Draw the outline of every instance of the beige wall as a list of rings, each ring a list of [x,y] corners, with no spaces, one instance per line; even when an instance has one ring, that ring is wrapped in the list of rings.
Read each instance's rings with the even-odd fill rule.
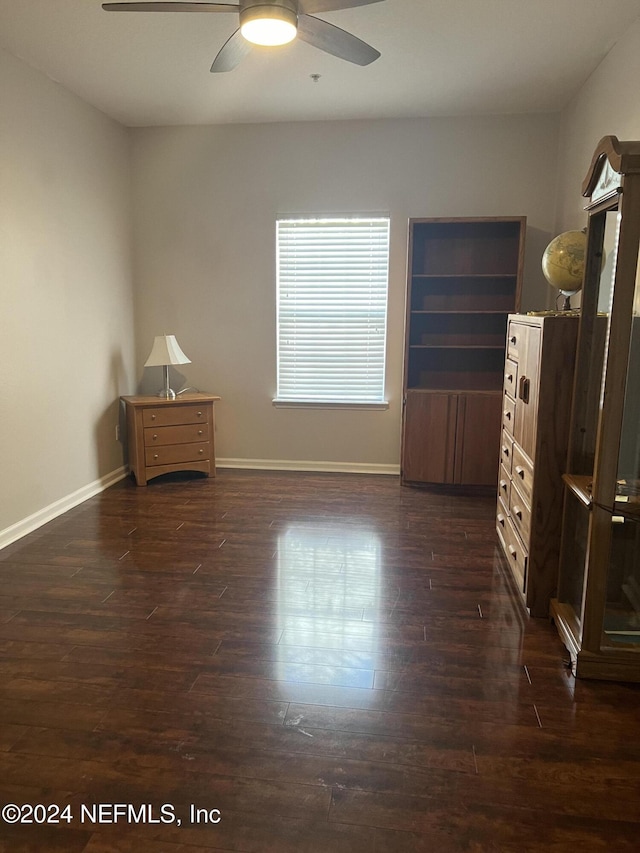
[[[538,259],[553,233],[556,184],[557,116],[531,116],[137,129],[133,133],[135,253],[139,377],[145,390],[155,390],[160,384],[160,368],[141,370],[155,334],[174,333],[193,363],[182,370],[189,384],[223,396],[218,408],[217,454],[224,459],[317,464],[396,470],[399,462],[407,226],[408,217],[526,215],[529,225],[524,308],[546,307],[547,294]],[[391,243],[386,393],[391,407],[386,412],[286,409],[274,408],[276,318],[274,252],[276,218],[285,214],[390,213]]]
[[[87,494],[93,484],[122,467],[122,452],[115,440],[118,394],[127,392],[133,379],[133,329],[130,260],[131,224],[130,219],[129,132],[6,52],[0,51],[0,356],[2,392],[0,396],[0,546],[48,517],[59,506]]]
[[[638,20],[614,47],[572,100],[562,115],[558,183],[559,187],[557,225],[558,232],[572,228],[582,228],[586,223],[581,187],[598,141],[605,135],[614,135],[623,140],[640,140],[640,20]]]
[[[217,453],[228,459],[392,468],[398,465],[407,220],[411,216],[528,215],[529,221],[524,309],[542,307],[549,302],[549,290],[539,272],[539,258],[551,234],[584,224],[580,187],[594,147],[603,134],[640,139],[640,26],[638,22],[608,55],[560,117],[540,116],[125,130],[12,56],[0,51],[0,292],[2,296],[0,347],[4,392],[0,398],[2,485],[0,492],[0,546],[45,518],[49,508],[62,508],[119,473],[123,453],[114,438],[118,394],[159,385],[158,371],[141,368],[155,333],[174,332],[194,362],[182,371],[189,383],[221,394]],[[275,385],[274,222],[277,215],[387,211],[392,217],[391,269],[387,371],[388,412],[282,410],[270,406]],[[138,313],[136,350],[134,346],[131,243],[135,245],[133,272]],[[130,216],[130,167],[134,178],[134,228]]]

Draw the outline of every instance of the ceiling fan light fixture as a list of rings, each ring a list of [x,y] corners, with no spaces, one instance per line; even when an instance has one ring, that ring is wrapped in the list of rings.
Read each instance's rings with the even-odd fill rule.
[[[242,9],[240,13],[240,30],[244,38],[252,43],[267,46],[274,46],[286,44],[294,39],[297,33],[297,13],[291,9],[278,5],[265,4]]]

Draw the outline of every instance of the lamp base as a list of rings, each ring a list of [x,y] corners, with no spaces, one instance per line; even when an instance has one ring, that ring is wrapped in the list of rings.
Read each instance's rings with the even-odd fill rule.
[[[163,369],[164,387],[159,391],[157,396],[166,399],[170,399],[172,400],[176,398],[175,392],[170,388],[169,383],[169,365],[163,365]]]

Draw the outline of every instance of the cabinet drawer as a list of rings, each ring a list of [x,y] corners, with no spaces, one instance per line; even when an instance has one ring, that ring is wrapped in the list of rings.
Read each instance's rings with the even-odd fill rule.
[[[519,590],[524,593],[525,592],[528,564],[528,554],[526,548],[524,548],[514,528],[510,518],[506,518],[504,528],[497,524],[497,531],[500,538],[513,575]]]
[[[142,415],[143,427],[176,425],[198,423],[207,423],[209,419],[209,407],[201,405],[185,405],[183,406],[173,405],[162,406],[144,409]]]
[[[514,443],[512,449],[512,463],[511,474],[513,481],[517,483],[517,488],[530,505],[531,501],[533,482],[533,466],[529,460],[519,447],[517,443]]]
[[[522,347],[525,341],[526,332],[521,324],[510,322],[507,335],[507,358],[517,363],[520,362],[523,352]]]
[[[503,501],[501,496],[499,495],[497,504],[496,521],[497,527],[503,531],[503,534],[506,529],[506,525],[508,514],[508,509],[505,505]]]
[[[208,425],[196,423],[176,426],[166,426],[154,428],[153,427],[144,429],[144,443],[146,448],[165,445],[201,442],[207,440]]]
[[[525,544],[528,544],[530,535],[531,517],[530,509],[522,496],[518,491],[515,484],[512,482],[510,491],[509,506],[509,513],[515,527]]]
[[[504,384],[504,390],[511,398],[515,399],[516,395],[518,370],[518,363],[508,357],[505,361]]]
[[[505,430],[512,435],[514,430],[515,410],[515,402],[506,395],[503,395],[503,417],[502,422]]]
[[[209,442],[201,442],[197,443],[193,443],[145,448],[145,464],[150,467],[154,466],[205,460],[210,459],[210,447]]]
[[[511,475],[512,468],[513,448],[513,440],[507,431],[503,430],[501,438],[500,454],[501,462],[505,469],[507,474]]]
[[[511,481],[509,476],[501,464],[499,470],[498,493],[499,497],[504,503],[505,507],[509,507],[511,485]]]

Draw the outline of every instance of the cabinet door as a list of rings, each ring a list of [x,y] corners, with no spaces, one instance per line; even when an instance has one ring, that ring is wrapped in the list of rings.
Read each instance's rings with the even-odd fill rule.
[[[457,395],[419,391],[408,391],[405,404],[402,459],[402,477],[404,481],[438,483],[454,483],[454,463],[457,409]],[[494,481],[496,467],[494,459],[493,476]]]
[[[487,485],[494,486],[500,459],[500,444],[502,409],[502,398],[500,394],[461,394],[458,398],[455,465],[455,482],[467,485]]]
[[[537,415],[539,361],[541,332],[540,328],[518,323],[510,323],[509,340],[517,339],[518,371],[514,428],[514,437],[522,449],[532,462],[535,448]]]

